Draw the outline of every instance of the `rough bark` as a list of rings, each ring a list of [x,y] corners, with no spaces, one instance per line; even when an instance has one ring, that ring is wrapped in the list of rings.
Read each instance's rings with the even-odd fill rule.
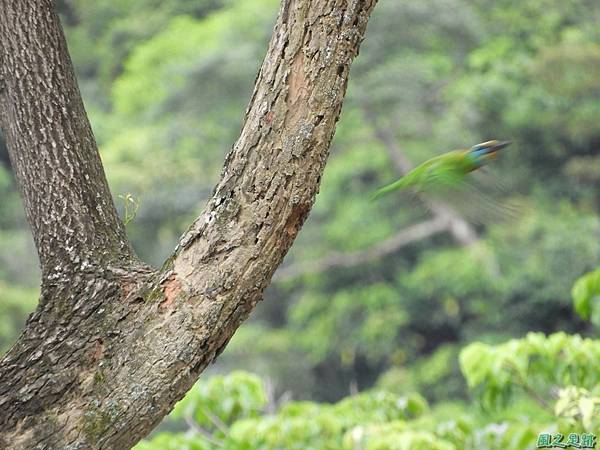
[[[17,182],[20,188],[38,252],[45,282],[52,282],[69,278],[74,267],[81,265],[93,265],[120,264],[132,258],[132,252],[112,201],[90,125],[85,112],[71,65],[63,35],[51,1],[30,0],[15,2],[2,0],[0,18],[0,103],[0,117]]]
[[[283,0],[268,51],[258,76],[241,134],[227,158],[220,180],[205,210],[184,235],[177,248],[160,270],[151,270],[136,259],[115,212],[94,141],[77,88],[62,31],[50,0],[0,0],[0,84],[1,121],[38,250],[44,274],[40,304],[19,340],[0,363],[0,449],[127,449],[150,431],[194,383],[204,368],[217,356],[258,301],[312,207],[344,96],[350,64],[356,55],[375,0]]]

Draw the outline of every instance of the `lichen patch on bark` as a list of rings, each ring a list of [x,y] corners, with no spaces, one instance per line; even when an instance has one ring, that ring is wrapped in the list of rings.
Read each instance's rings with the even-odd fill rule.
[[[307,91],[306,78],[304,71],[304,57],[302,52],[298,52],[295,57],[290,67],[288,99],[288,105],[290,108],[296,105],[301,96]]]
[[[180,282],[177,278],[175,273],[172,273],[169,277],[164,280],[162,284],[164,296],[164,300],[160,302],[159,307],[163,309],[167,308],[173,304],[179,295],[182,291],[182,286]]]
[[[94,345],[92,356],[93,361],[99,361],[102,357],[104,353],[104,346],[102,341],[101,340],[97,340]]]
[[[290,215],[285,225],[285,230],[287,234],[290,238],[294,238],[296,236],[309,212],[310,208],[310,204],[298,204],[293,207]]]

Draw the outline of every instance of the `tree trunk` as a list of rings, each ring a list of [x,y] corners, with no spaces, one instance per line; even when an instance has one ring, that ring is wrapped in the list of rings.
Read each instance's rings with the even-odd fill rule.
[[[227,158],[214,195],[160,270],[150,269],[134,255],[116,212],[76,83],[61,28],[51,0],[0,0],[0,119],[41,262],[43,276],[40,303],[16,344],[0,362],[0,449],[128,449],[155,426],[194,383],[206,365],[214,360],[258,301],[311,209],[344,97],[350,63],[356,55],[375,0],[283,0],[265,60],[258,75],[241,134]]]

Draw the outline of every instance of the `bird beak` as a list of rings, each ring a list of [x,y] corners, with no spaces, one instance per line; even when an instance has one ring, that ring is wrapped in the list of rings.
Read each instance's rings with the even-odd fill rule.
[[[502,141],[489,148],[488,152],[489,151],[491,153],[495,153],[495,152],[504,148],[511,144],[511,141]]]

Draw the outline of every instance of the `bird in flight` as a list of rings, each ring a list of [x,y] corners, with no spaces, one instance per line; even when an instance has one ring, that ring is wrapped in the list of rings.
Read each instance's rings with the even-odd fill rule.
[[[451,151],[427,160],[396,181],[380,188],[373,194],[373,198],[377,199],[387,194],[398,191],[406,191],[432,198],[442,199],[455,206],[459,203],[471,210],[484,203],[486,204],[486,209],[502,216],[504,212],[510,213],[509,209],[485,194],[485,185],[496,183],[477,179],[474,173],[483,173],[481,169],[496,158],[499,150],[503,149],[509,145],[510,141],[493,140],[474,145],[470,148]],[[474,217],[478,222],[482,222],[479,218]],[[477,214],[466,214],[470,216],[477,216]]]

